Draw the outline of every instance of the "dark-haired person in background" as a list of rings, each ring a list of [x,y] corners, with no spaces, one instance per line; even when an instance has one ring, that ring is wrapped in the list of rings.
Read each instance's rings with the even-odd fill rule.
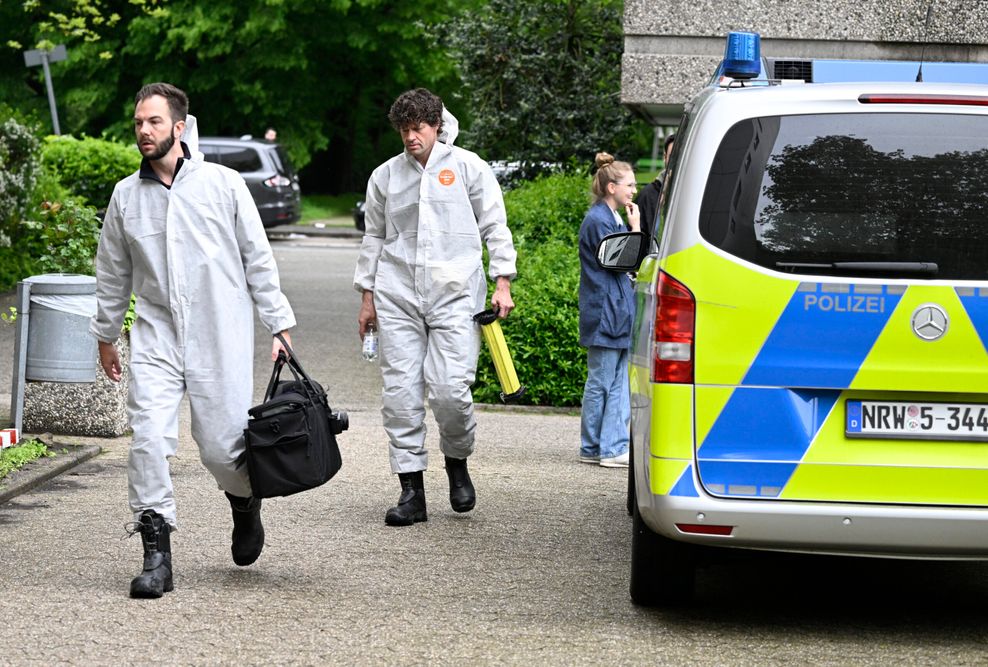
[[[265,542],[258,499],[253,497],[247,471],[240,460],[245,448],[243,436],[253,392],[253,306],[272,335],[295,326],[295,316],[280,288],[278,270],[255,205],[242,177],[231,169],[207,162],[181,139],[187,123],[188,99],[183,91],[165,82],[146,85],[136,95],[133,123],[138,147],[143,156],[140,170],[117,183],[109,203],[96,257],[97,309],[90,331],[97,338],[102,369],[114,383],[122,378],[122,364],[113,343],[118,337],[133,292],[136,296],[136,320],[132,328],[128,409],[133,434],[128,467],[129,502],[144,549],[143,572],[130,583],[132,597],[159,597],[173,588],[170,536],[176,525],[176,509],[168,459],[177,453],[179,404],[186,393],[190,401],[192,433],[202,461],[227,496],[233,513],[232,556],[236,565],[247,566],[257,559]],[[272,344],[272,360],[284,347],[275,337]]]
[[[476,423],[470,387],[474,380],[481,335],[472,315],[484,309],[487,287],[482,264],[482,242],[489,252],[489,274],[496,286],[490,302],[502,319],[515,307],[510,294],[516,255],[507,221],[501,190],[489,165],[473,153],[452,145],[458,130],[457,120],[445,109],[440,98],[423,87],[401,93],[390,109],[389,120],[401,137],[405,150],[374,170],[367,185],[365,228],[353,284],[363,297],[358,322],[361,339],[371,324],[377,325],[383,381],[383,425],[390,441],[390,469],[400,477],[401,493],[397,505],[386,511],[385,524],[404,527],[427,519],[423,474],[428,464],[424,422],[426,393],[440,432],[440,445],[449,481],[449,499],[454,512],[466,512],[474,508],[477,497],[465,462],[474,449]]]
[[[641,221],[641,229],[648,237],[652,237],[656,230],[656,221],[660,204],[660,198],[676,134],[669,134],[664,139],[663,168],[652,182],[645,186],[637,196],[635,202],[640,211]]]

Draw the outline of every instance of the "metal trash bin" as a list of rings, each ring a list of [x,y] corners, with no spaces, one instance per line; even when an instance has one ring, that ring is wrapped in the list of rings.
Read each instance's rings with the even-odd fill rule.
[[[90,383],[95,381],[97,365],[97,341],[89,332],[91,318],[96,314],[96,277],[73,274],[45,274],[28,278],[23,282],[30,283],[30,311],[25,378],[29,380],[74,383]]]

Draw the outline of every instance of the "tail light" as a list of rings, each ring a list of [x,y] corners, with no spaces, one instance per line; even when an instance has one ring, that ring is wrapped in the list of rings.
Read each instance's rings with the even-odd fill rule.
[[[263,181],[263,185],[271,188],[278,187],[286,187],[291,185],[291,180],[285,176],[280,174],[275,175]]]
[[[654,353],[652,378],[653,382],[674,383],[692,383],[694,379],[694,358],[695,299],[686,287],[665,273],[660,271],[656,292],[657,301],[654,331]]]
[[[734,526],[724,525],[692,524],[676,523],[677,529],[684,533],[708,535],[730,536],[733,534]]]

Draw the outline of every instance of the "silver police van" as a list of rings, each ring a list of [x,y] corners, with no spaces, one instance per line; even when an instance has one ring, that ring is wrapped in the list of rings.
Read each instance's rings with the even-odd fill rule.
[[[627,232],[603,240],[597,258],[606,269],[636,272],[637,315],[631,355],[632,431],[629,508],[633,515],[630,596],[639,604],[682,602],[692,595],[698,550],[721,547],[909,558],[980,559],[988,558],[988,84],[988,66],[939,63],[916,83],[917,64],[762,59],[756,34],[732,34],[724,63],[708,87],[686,106],[665,183],[654,239]]]

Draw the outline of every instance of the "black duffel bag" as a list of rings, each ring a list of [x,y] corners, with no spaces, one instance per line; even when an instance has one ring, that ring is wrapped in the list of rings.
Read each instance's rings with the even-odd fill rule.
[[[279,353],[262,403],[250,409],[248,425],[245,430],[246,458],[253,496],[259,498],[286,496],[320,486],[333,477],[343,464],[335,436],[349,428],[346,412],[334,412],[330,409],[325,390],[307,375],[287,341],[279,333],[278,337],[288,350],[290,356]],[[294,380],[280,381],[281,370],[287,365]]]

